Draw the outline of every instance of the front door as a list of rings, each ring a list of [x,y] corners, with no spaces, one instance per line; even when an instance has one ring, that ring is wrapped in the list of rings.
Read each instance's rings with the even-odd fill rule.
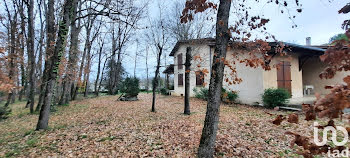
[[[292,94],[291,91],[291,66],[290,62],[286,61],[282,61],[278,64],[277,69],[277,80],[278,88],[283,88],[287,90],[290,94]]]

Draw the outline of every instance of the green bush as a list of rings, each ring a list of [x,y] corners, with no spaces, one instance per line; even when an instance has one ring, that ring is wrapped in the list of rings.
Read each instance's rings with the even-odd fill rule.
[[[140,89],[140,92],[147,92],[149,90],[145,89]]]
[[[169,90],[165,88],[161,88],[160,91],[161,94],[164,95],[169,95]]]
[[[221,99],[223,102],[233,102],[238,98],[238,94],[235,92],[228,92],[226,89],[222,88],[222,92]],[[195,97],[200,99],[207,100],[208,98],[209,93],[209,89],[207,88],[199,88],[201,89],[194,88],[193,90],[195,94]]]
[[[0,120],[7,119],[9,114],[11,113],[11,109],[7,107],[4,106],[0,106]]]
[[[134,78],[128,77],[122,82],[120,90],[123,93],[125,93],[125,96],[129,97],[133,97],[137,96],[140,91],[139,86],[139,79],[132,77]]]
[[[227,99],[232,102],[235,102],[238,97],[238,96],[237,92],[228,92],[227,95]]]
[[[195,94],[195,97],[200,99],[207,100],[208,99],[209,89],[207,88],[199,88],[201,89],[194,88],[193,90]]]
[[[0,92],[0,97],[4,97],[5,96],[5,92],[1,91]]]
[[[279,89],[270,88],[269,89],[265,89],[264,94],[262,96],[262,100],[265,106],[269,108],[273,108],[277,106],[281,106],[286,104],[287,102],[288,104],[288,99],[290,98],[290,94],[289,93],[287,90],[278,88]]]
[[[232,91],[227,91],[226,89],[222,88],[221,100],[224,102],[235,102],[238,97],[238,94],[236,92]]]

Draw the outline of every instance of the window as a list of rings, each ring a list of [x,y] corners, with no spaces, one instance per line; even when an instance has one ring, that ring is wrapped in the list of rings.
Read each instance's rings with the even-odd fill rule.
[[[202,86],[204,82],[204,75],[202,71],[197,71],[196,74],[196,86]]]
[[[182,69],[183,68],[182,55],[183,54],[179,54],[178,53],[177,58],[178,69]]]
[[[183,74],[178,74],[178,86],[183,86]]]

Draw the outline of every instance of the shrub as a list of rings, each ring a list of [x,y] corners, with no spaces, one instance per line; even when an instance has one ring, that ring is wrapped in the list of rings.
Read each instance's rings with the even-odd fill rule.
[[[164,95],[169,95],[169,90],[165,88],[161,88],[160,91],[161,94]]]
[[[125,94],[126,97],[133,97],[137,96],[140,91],[139,86],[139,80],[136,78],[127,77],[122,83],[121,86],[120,91]]]
[[[284,104],[288,103],[288,99],[290,98],[290,95],[288,91],[287,90],[278,88],[279,89],[270,88],[269,89],[265,89],[264,94],[262,96],[262,100],[265,106],[269,108],[273,108],[277,106],[286,105]]]
[[[227,95],[227,99],[232,102],[235,102],[238,97],[238,96],[237,92],[233,92],[235,91],[231,92],[228,92]]]
[[[238,94],[235,92],[228,92],[226,89],[222,88],[222,92],[221,99],[223,102],[233,102],[238,98]],[[203,88],[197,89],[199,88],[194,88],[193,90],[195,94],[195,97],[200,99],[207,100],[208,100],[209,90],[208,88]]]
[[[11,109],[7,107],[4,106],[0,106],[0,120],[7,119],[9,114],[11,113]]]
[[[222,88],[221,100],[224,102],[235,102],[238,97],[238,96],[237,92],[231,91],[227,91],[226,89]]]
[[[193,90],[195,94],[195,97],[200,99],[207,100],[208,98],[209,89],[207,88],[199,88],[201,89],[194,88]]]
[[[4,97],[5,96],[5,92],[1,91],[0,92],[0,97]]]
[[[147,92],[149,90],[145,89],[140,89],[140,92]]]

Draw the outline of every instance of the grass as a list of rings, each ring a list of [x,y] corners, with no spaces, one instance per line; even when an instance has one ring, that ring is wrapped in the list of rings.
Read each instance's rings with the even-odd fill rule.
[[[10,104],[12,111],[9,118],[5,120],[0,121],[0,129],[5,129],[0,131],[0,143],[1,147],[6,147],[7,152],[3,153],[0,150],[0,157],[12,157],[33,148],[51,148],[50,146],[44,147],[39,145],[40,140],[39,137],[53,131],[63,129],[68,127],[67,122],[63,122],[55,121],[49,124],[49,130],[45,131],[34,131],[39,112],[30,115],[28,107],[25,109],[26,101],[22,100],[23,101],[16,100],[14,104]],[[75,102],[71,102],[71,104],[67,105],[62,105],[56,106],[57,112],[51,113],[51,117],[57,117],[61,118],[67,114],[78,113],[89,107],[85,104],[75,104]],[[16,144],[18,141],[20,145]],[[11,143],[16,143],[14,145]]]
[[[26,141],[27,146],[31,148],[32,147],[36,147],[36,146],[39,141],[37,137],[32,137],[34,138],[30,138],[30,139]]]

